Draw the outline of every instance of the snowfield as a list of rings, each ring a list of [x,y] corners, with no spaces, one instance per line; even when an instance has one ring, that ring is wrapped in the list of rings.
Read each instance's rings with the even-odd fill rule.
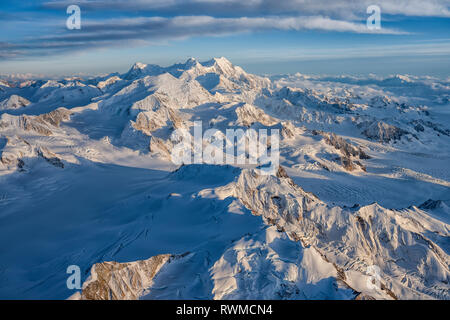
[[[450,299],[450,81],[435,78],[397,75],[385,78],[375,77],[284,75],[261,77],[247,73],[223,57],[202,62],[192,59],[167,67],[141,63],[134,64],[128,72],[84,79],[42,80],[0,82],[0,299]],[[194,123],[199,121],[205,129],[280,130],[279,167],[273,175],[262,175],[255,165],[196,164],[176,165],[171,161],[172,133],[180,128],[194,137]],[[67,268],[72,265],[80,266],[82,288],[73,291],[66,286]]]

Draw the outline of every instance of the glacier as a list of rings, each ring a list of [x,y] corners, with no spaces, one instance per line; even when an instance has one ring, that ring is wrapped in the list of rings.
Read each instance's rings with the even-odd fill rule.
[[[222,57],[203,62],[193,59],[167,67],[136,62],[127,72],[83,78],[0,81],[0,299],[450,299],[450,80],[410,75],[374,76],[283,75],[261,76],[251,74]],[[181,129],[194,136],[194,123],[201,120],[204,129],[280,130],[279,167],[273,175],[261,175],[256,165],[248,164],[175,164],[171,161],[172,133]],[[71,265],[80,266],[83,286],[77,291],[66,287],[67,269]]]

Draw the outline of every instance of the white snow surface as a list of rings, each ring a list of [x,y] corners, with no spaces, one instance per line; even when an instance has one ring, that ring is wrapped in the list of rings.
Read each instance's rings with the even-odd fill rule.
[[[67,266],[80,265],[83,289],[99,277],[99,266],[125,266],[125,271],[118,271],[104,289],[122,299],[450,299],[450,102],[450,82],[436,78],[397,74],[386,78],[375,77],[283,75],[268,78],[249,74],[223,57],[203,62],[193,59],[167,67],[136,62],[127,73],[88,79],[0,81],[0,299],[73,299],[91,296],[66,288]],[[204,129],[279,129],[281,134],[280,148],[280,170],[273,176],[261,176],[250,166],[197,164],[177,166],[170,161],[171,134],[175,129],[184,128],[192,133],[194,121],[202,121]],[[155,274],[147,275],[153,257],[166,257]],[[379,270],[378,286],[371,285],[373,265]]]

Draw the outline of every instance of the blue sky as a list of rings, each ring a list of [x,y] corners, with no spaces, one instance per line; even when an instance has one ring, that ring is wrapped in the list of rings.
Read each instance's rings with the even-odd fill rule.
[[[179,0],[110,0],[58,1],[2,0],[0,4],[0,74],[32,73],[39,75],[61,75],[124,72],[136,61],[167,65],[194,57],[203,60],[223,56],[250,72],[261,74],[293,73],[298,72],[310,74],[404,74],[429,75],[447,78],[450,74],[450,0],[346,0]],[[66,9],[71,3],[81,7],[81,30],[67,30],[66,25]],[[366,25],[367,7],[374,4],[381,8],[381,30],[369,30]]]

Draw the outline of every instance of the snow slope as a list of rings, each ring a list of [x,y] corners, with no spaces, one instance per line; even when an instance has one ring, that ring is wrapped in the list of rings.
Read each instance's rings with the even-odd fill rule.
[[[8,81],[0,83],[0,288],[1,299],[238,299],[449,299],[450,263],[449,213],[450,199],[450,83],[446,80],[397,74],[387,78],[368,77],[283,75],[267,78],[249,74],[223,57],[203,62],[192,59],[167,67],[137,63],[125,74],[114,73],[89,79],[75,78],[59,80]],[[171,162],[172,133],[181,128],[194,137],[194,122],[202,122],[203,130],[215,129],[225,133],[227,129],[275,129],[280,131],[280,167],[274,175],[264,176],[252,165],[195,164],[178,166]],[[67,289],[67,269],[71,264],[81,267],[83,288],[77,291]]]

